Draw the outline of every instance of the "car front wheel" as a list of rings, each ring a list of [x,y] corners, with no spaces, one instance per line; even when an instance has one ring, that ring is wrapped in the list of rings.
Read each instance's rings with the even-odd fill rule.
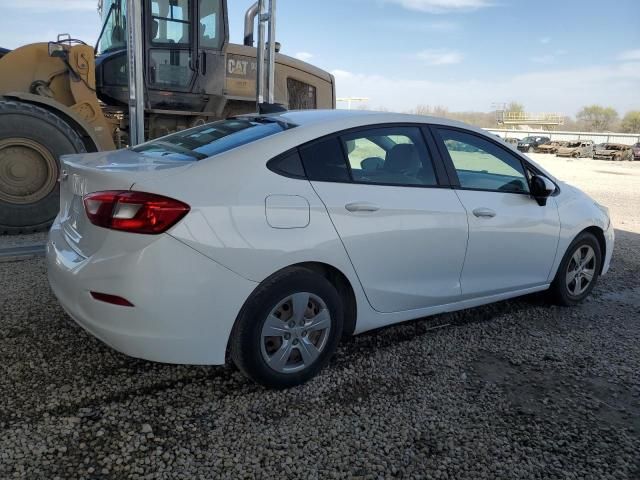
[[[315,376],[329,361],[335,351],[342,334],[343,318],[343,308],[341,299],[335,287],[324,277],[308,269],[295,267],[276,274],[263,282],[256,290],[241,311],[230,341],[230,351],[233,361],[244,374],[260,384],[273,388],[286,388],[301,384]]]
[[[580,303],[589,295],[597,283],[602,263],[602,256],[599,243],[595,236],[588,232],[582,232],[571,244],[562,260],[555,278],[550,289],[550,293],[554,302],[561,305],[570,306]]]

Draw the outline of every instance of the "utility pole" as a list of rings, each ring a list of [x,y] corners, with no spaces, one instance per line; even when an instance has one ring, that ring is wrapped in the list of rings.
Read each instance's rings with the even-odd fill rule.
[[[144,142],[145,138],[144,105],[145,99],[143,69],[143,41],[142,18],[142,2],[139,0],[125,0],[127,8],[127,28],[128,40],[127,44],[128,62],[129,86],[129,142],[130,146],[134,146]]]

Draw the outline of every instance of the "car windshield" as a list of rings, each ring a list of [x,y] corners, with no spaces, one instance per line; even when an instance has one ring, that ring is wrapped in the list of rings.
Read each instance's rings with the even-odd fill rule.
[[[132,151],[148,156],[181,161],[195,161],[202,160],[269,136],[276,134],[293,127],[293,125],[267,118],[233,119],[218,121],[187,130],[172,134],[132,148]]]
[[[535,137],[526,137],[521,141],[525,143],[530,143],[535,141]]]
[[[571,142],[566,146],[569,148],[573,148],[581,146],[581,142]]]

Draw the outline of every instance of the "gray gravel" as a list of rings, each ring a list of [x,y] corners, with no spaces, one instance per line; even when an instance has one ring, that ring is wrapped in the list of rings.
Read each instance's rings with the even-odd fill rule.
[[[67,318],[48,289],[42,258],[0,264],[0,478],[52,479],[57,478],[292,478],[573,479],[639,479],[640,475],[640,233],[639,192],[610,190],[605,193],[621,206],[635,201],[633,228],[619,230],[614,265],[589,302],[571,309],[546,306],[540,295],[419,321],[362,335],[342,345],[329,368],[307,385],[284,392],[268,391],[252,384],[232,368],[173,366],[145,362],[120,355],[83,332]]]

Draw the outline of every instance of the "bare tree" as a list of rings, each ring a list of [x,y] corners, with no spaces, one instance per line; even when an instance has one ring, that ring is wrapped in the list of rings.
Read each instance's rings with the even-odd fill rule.
[[[524,105],[515,101],[511,101],[508,105],[507,107],[507,111],[512,112],[516,112],[521,113],[525,111],[525,109]]]
[[[576,116],[577,120],[584,123],[586,128],[592,131],[607,131],[618,118],[618,114],[616,110],[611,107],[605,107],[598,105],[584,106]]]
[[[433,116],[450,118],[450,113],[447,107],[443,106],[417,105],[414,109],[409,111],[409,113],[417,115]]]
[[[630,133],[640,133],[640,111],[628,111],[622,120],[621,125],[623,131]]]

